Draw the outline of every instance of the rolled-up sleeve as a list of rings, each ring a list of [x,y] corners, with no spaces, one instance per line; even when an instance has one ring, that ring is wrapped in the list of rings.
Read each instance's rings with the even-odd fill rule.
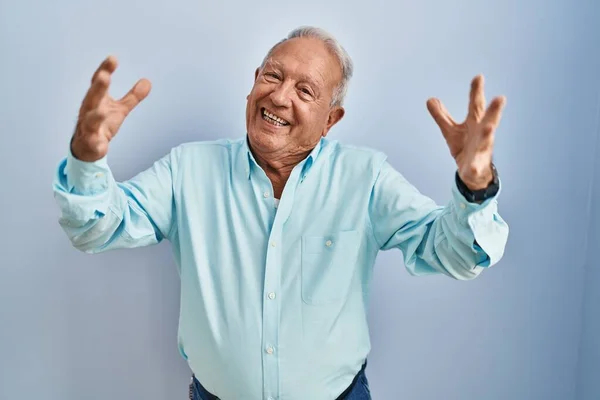
[[[396,248],[402,250],[406,269],[413,275],[444,274],[453,278],[463,280],[476,278],[482,270],[495,264],[502,258],[508,238],[508,226],[498,213],[498,197],[500,193],[480,204],[468,202],[453,184],[451,200],[446,206],[439,206],[430,198],[422,194],[385,160],[382,165],[375,180],[369,206],[369,213],[374,239],[381,250]]]
[[[154,163],[151,167],[125,182],[116,182],[108,165],[106,157],[94,162],[87,162],[76,159],[71,152],[58,164],[53,181],[53,193],[60,212],[59,223],[76,249],[89,253],[95,253],[118,248],[131,248],[154,244],[169,236],[173,228],[173,215],[174,211],[172,181],[172,163],[174,150]]]

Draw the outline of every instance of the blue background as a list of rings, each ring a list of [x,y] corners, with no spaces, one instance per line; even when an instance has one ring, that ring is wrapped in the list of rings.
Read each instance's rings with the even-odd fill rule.
[[[108,399],[184,399],[190,374],[176,347],[179,283],[168,245],[89,256],[73,250],[60,228],[51,189],[53,171],[66,152],[79,107],[95,68],[110,53],[120,61],[110,92],[120,98],[140,76],[153,82],[152,94],[132,113],[111,145],[111,166],[117,179],[127,179],[182,142],[244,135],[245,100],[256,69],[269,47],[298,25],[318,25],[335,34],[352,56],[357,67],[346,104],[347,116],[330,133],[337,140],[386,150],[393,165],[423,192],[443,204],[449,200],[455,166],[442,137],[424,106],[428,96],[439,96],[459,121],[466,115],[470,79],[478,73],[486,75],[486,97],[503,94],[509,99],[496,139],[495,160],[503,180],[500,210],[512,229],[503,261],[476,280],[462,283],[442,277],[412,278],[402,269],[400,252],[383,252],[377,262],[370,318],[373,348],[367,371],[374,399],[581,400],[600,399],[600,265],[594,254],[600,243],[600,186],[599,139],[600,3],[591,0],[425,1],[316,1],[259,3],[255,2],[151,1],[0,0],[0,227],[0,399],[40,398],[49,400]]]

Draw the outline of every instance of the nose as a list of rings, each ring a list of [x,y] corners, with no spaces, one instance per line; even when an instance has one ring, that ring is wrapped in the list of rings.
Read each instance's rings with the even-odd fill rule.
[[[291,101],[292,89],[291,85],[284,83],[282,83],[275,88],[270,94],[270,98],[274,105],[278,107],[288,107],[291,105]]]

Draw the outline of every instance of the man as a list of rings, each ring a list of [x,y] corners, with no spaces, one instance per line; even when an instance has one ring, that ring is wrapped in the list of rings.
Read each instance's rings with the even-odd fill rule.
[[[194,374],[189,398],[235,400],[242,399],[321,400],[370,398],[365,368],[370,345],[367,323],[368,300],[374,261],[379,250],[401,249],[408,272],[414,275],[443,274],[456,279],[472,279],[501,259],[508,234],[507,226],[497,213],[498,177],[492,162],[493,137],[504,105],[504,97],[495,98],[486,110],[481,75],[473,79],[468,116],[464,123],[456,124],[438,100],[429,100],[427,106],[442,132],[458,167],[450,203],[441,208],[410,185],[380,152],[344,145],[326,138],[328,131],[344,117],[343,100],[354,67],[346,52],[331,36],[318,28],[299,28],[273,47],[256,71],[254,84],[247,98],[246,133],[242,139],[191,143],[178,146],[147,170],[125,182],[115,182],[107,163],[108,146],[126,117],[150,92],[150,82],[141,79],[122,100],[113,100],[107,93],[117,60],[109,56],[98,68],[82,105],[68,155],[59,165],[53,189],[62,214],[60,223],[75,247],[89,253],[155,244],[165,239],[171,241],[181,280],[179,348]]]

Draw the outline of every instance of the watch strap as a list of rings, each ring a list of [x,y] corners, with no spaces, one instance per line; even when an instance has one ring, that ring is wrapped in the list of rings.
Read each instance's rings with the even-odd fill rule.
[[[456,184],[459,191],[469,202],[482,202],[494,196],[498,193],[499,189],[499,180],[497,170],[493,163],[492,166],[492,171],[493,177],[490,183],[486,188],[474,191],[469,189],[459,176],[458,171],[456,171],[455,176]]]

